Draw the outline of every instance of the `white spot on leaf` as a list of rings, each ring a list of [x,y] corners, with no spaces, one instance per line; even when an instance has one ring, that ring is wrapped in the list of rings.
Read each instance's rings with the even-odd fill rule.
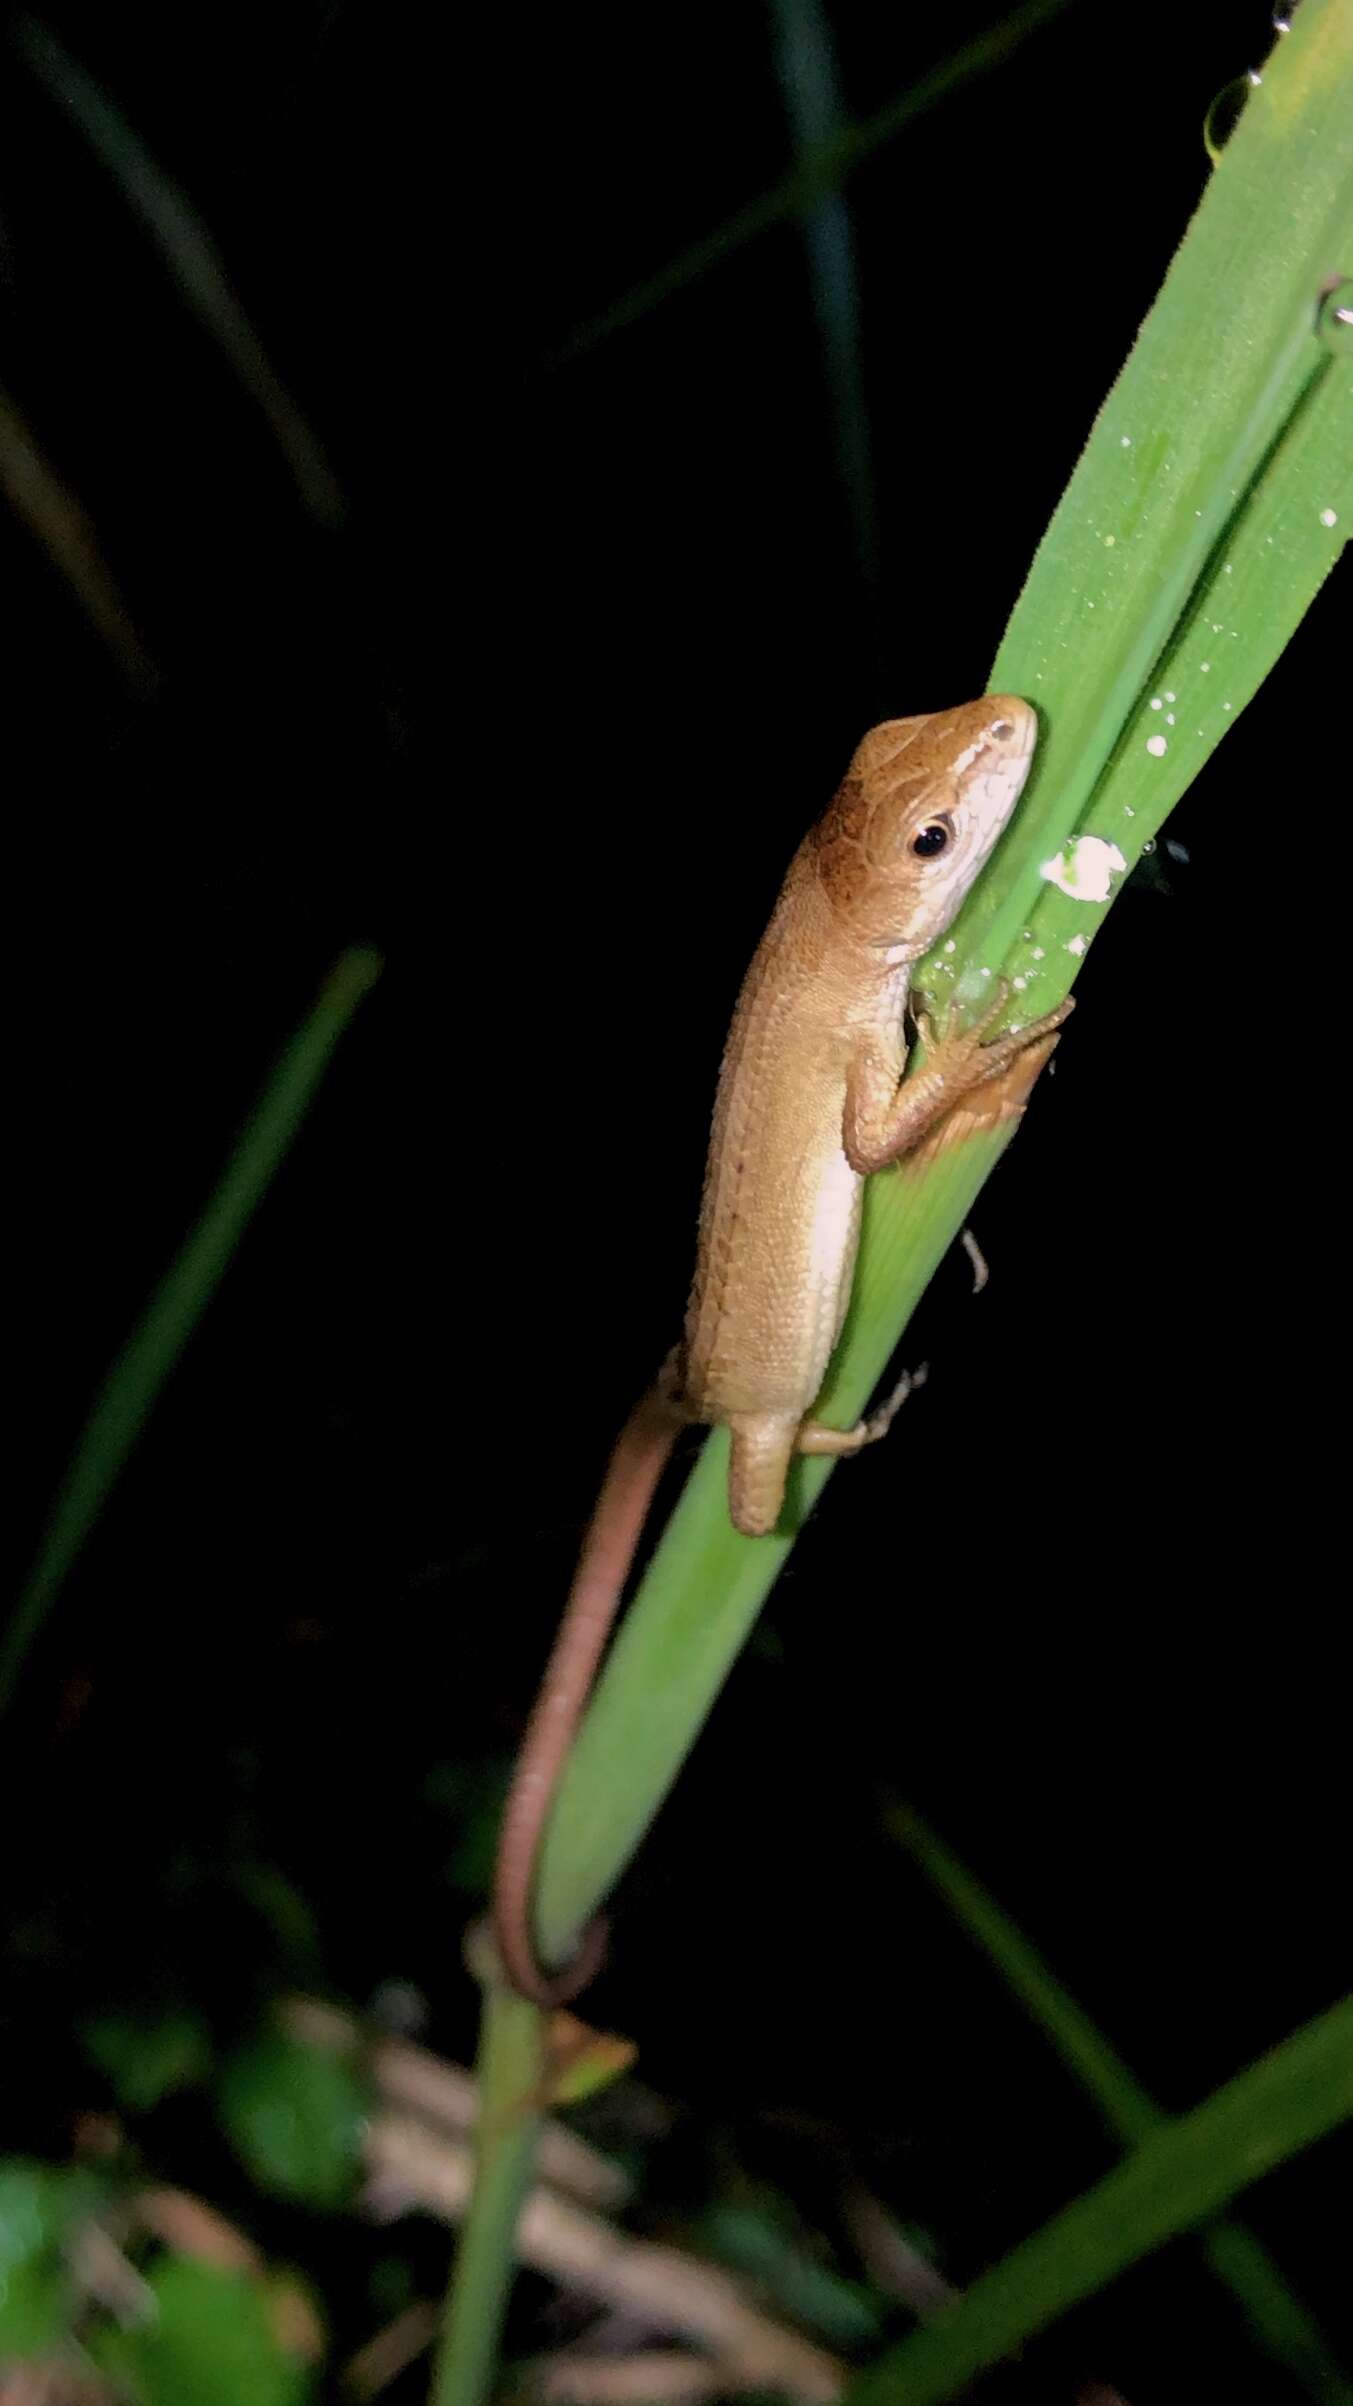
[[[1104,838],[1086,835],[1078,838],[1070,850],[1066,849],[1041,865],[1041,875],[1073,899],[1101,902],[1108,900],[1113,874],[1122,874],[1127,864],[1119,847]]]

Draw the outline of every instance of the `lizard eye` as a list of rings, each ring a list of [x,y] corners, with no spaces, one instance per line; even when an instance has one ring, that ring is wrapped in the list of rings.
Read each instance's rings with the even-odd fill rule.
[[[913,854],[922,859],[934,859],[946,850],[954,834],[953,821],[944,815],[935,818],[920,829],[912,841],[911,847]]]

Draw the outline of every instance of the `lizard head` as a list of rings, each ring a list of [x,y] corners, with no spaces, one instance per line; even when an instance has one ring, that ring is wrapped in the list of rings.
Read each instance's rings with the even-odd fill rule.
[[[1028,773],[1037,733],[1036,712],[1014,696],[994,695],[944,712],[884,722],[862,738],[841,789],[811,837],[820,877],[835,911],[859,941],[919,959],[953,919],[1014,810]]]

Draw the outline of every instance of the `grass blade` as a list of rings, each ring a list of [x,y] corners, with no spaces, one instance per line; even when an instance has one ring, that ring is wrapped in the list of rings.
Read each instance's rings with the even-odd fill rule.
[[[539,364],[544,372],[560,368],[587,354],[611,335],[627,329],[766,232],[809,211],[844,182],[846,176],[927,111],[960,90],[976,76],[999,68],[1014,48],[1071,4],[1069,0],[1027,0],[998,25],[974,38],[919,81],[861,122],[843,127],[839,135],[813,151],[779,183],[576,329]]]
[[[889,2353],[847,2391],[847,2406],[936,2406],[1160,2245],[1216,2213],[1244,2188],[1353,2116],[1353,1999],[1345,1999],[1249,2067],[1192,2112],[1152,2132],[1120,2165],[969,2288],[950,2321],[921,2331]]]
[[[324,527],[338,527],[346,516],[341,490],[315,433],[274,369],[259,334],[234,291],[214,241],[188,197],[162,169],[97,80],[71,56],[46,24],[20,15],[11,31],[24,60],[79,128],[153,238],[188,303],[229,362],[239,382],[257,404],[289,466],[299,494],[309,513]]]
[[[341,956],[273,1073],[198,1224],[189,1235],[127,1343],[106,1375],[54,1505],[34,1566],[0,1644],[0,1713],[8,1706],[25,1657],[175,1365],[201,1319],[310,1104],[330,1057],[358,1005],[380,974],[380,957],[368,948],[354,948]]]
[[[14,397],[0,387],[0,488],[16,517],[29,527],[73,592],[94,630],[107,646],[132,691],[148,697],[159,683],[159,673],[130,617],[121,592],[99,544],[94,525],[72,487],[58,475]]]
[[[879,519],[871,433],[865,389],[858,271],[849,204],[840,190],[826,193],[802,219],[803,245],[831,412],[837,479],[847,511],[857,572],[876,613],[879,577]],[[831,31],[820,0],[771,0],[774,62],[799,166],[805,168],[837,139],[844,127],[844,110]]]
[[[912,1807],[892,1802],[885,1812],[886,1823],[1023,2006],[1069,2070],[1096,2103],[1110,2131],[1130,2147],[1169,2119],[1003,1908]],[[1351,2406],[1353,2389],[1330,2355],[1322,2332],[1258,2239],[1240,2224],[1216,2223],[1201,2234],[1202,2249],[1214,2274],[1236,2297],[1257,2341],[1324,2406]]]

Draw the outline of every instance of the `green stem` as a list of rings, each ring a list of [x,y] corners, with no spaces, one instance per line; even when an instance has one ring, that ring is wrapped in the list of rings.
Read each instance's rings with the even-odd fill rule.
[[[534,2007],[493,1982],[486,1986],[479,2066],[480,2112],[474,2189],[454,2264],[443,2343],[434,2380],[433,2406],[480,2406],[489,2394],[514,2265],[514,2235],[530,2182],[535,2144],[542,2116],[522,2103],[542,2096],[546,2076],[545,2017]]]

